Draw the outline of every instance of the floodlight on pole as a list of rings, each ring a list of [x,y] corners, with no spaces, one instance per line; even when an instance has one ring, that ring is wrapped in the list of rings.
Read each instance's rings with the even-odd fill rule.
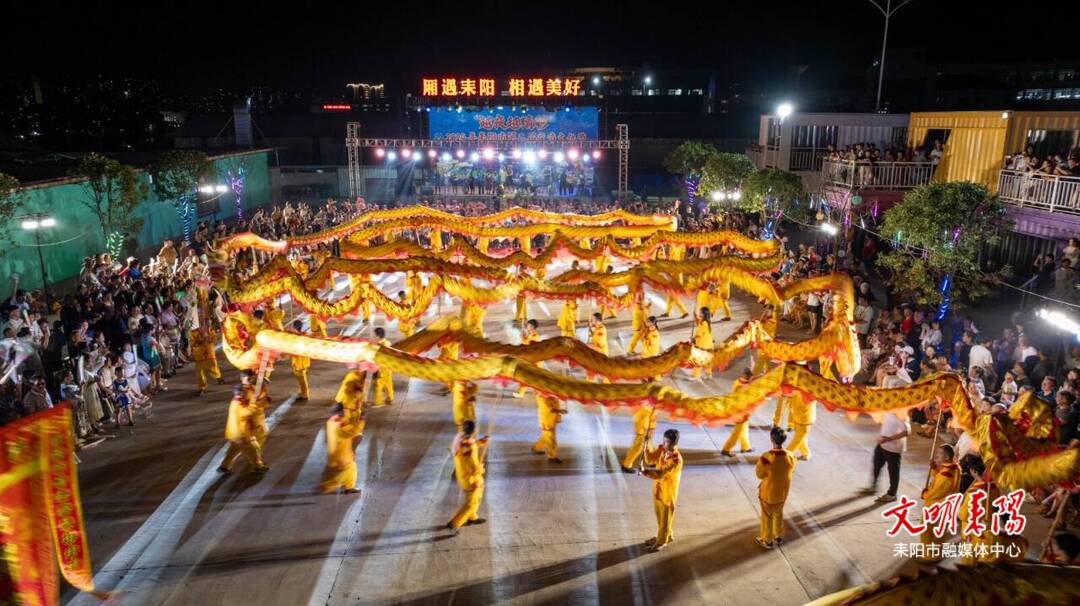
[[[16,218],[20,219],[20,226],[23,230],[33,232],[39,260],[39,264],[42,278],[43,291],[47,310],[51,310],[51,298],[48,277],[42,251],[43,247],[41,240],[41,230],[53,227],[57,224],[55,218],[45,213],[31,213]]]

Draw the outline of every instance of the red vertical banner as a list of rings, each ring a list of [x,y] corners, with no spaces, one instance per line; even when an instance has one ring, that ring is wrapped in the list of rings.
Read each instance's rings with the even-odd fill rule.
[[[51,606],[57,604],[59,589],[53,561],[57,562],[65,578],[77,589],[93,592],[92,572],[78,491],[70,408],[59,406],[0,428],[0,547],[10,585],[6,588],[12,596],[0,595],[0,599],[28,606]]]

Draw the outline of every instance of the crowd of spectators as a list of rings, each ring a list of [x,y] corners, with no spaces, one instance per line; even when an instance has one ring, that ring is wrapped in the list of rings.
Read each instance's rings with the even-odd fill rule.
[[[1041,158],[1035,151],[1033,146],[1028,145],[1023,152],[1008,156],[1004,159],[1004,169],[1017,171],[1033,177],[1057,176],[1066,177],[1080,177],[1080,148],[1074,148],[1065,153],[1049,154]]]
[[[826,146],[825,159],[829,161],[864,164],[876,164],[882,162],[907,162],[920,163],[929,162],[937,165],[944,153],[944,147],[941,141],[936,141],[928,148],[911,146],[906,147],[887,145],[880,149],[875,143],[854,143],[841,148],[831,145]]]

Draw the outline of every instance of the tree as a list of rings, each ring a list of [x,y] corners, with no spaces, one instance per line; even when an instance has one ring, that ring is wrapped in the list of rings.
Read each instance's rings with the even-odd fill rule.
[[[680,175],[683,179],[689,203],[693,203],[699,189],[699,183],[708,160],[718,155],[718,151],[714,146],[698,142],[686,141],[673,150],[663,161],[663,165],[669,172]]]
[[[200,181],[213,174],[213,164],[203,152],[191,150],[175,150],[167,153],[150,168],[155,194],[161,201],[173,203],[182,223],[184,240],[190,242],[191,221],[195,213],[194,204],[196,189]]]
[[[778,211],[791,220],[803,223],[809,223],[813,217],[809,204],[809,200],[800,177],[789,172],[773,168],[755,170],[745,180],[742,187],[742,194],[737,206],[745,211],[772,214]]]
[[[746,179],[754,170],[753,164],[745,154],[719,152],[706,159],[698,189],[705,195],[710,195],[713,191],[730,192],[741,190]]]
[[[148,193],[148,187],[140,178],[135,169],[114,160],[95,153],[90,153],[71,171],[72,176],[84,178],[83,186],[86,196],[82,201],[99,219],[103,237],[111,254],[118,255],[121,246],[127,237],[138,232],[144,220],[135,216],[135,210]]]
[[[18,208],[25,202],[26,196],[25,192],[20,189],[20,183],[18,179],[4,173],[0,173],[0,256],[13,249],[11,234],[11,227],[14,223],[14,216]]]
[[[1005,206],[983,186],[968,182],[928,183],[908,192],[900,203],[885,212],[880,230],[883,236],[893,238],[893,250],[878,255],[877,264],[891,273],[891,284],[896,291],[912,294],[916,303],[946,306],[950,303],[959,306],[972,303],[988,292],[990,282],[1007,276],[1010,272],[1008,265],[991,275],[986,275],[978,263],[979,252],[984,245],[996,243],[1011,226],[1011,221],[1007,219]]]

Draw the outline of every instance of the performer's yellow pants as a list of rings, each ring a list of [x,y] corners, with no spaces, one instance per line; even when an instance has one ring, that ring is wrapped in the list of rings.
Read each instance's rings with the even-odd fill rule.
[[[675,507],[674,504],[668,505],[659,500],[654,498],[654,508],[656,516],[658,529],[656,539],[656,546],[663,546],[670,542],[673,538],[673,519]]]
[[[791,452],[798,454],[799,456],[810,457],[810,450],[808,444],[808,436],[812,425],[806,424],[794,423],[795,434],[790,447]]]
[[[731,452],[737,443],[741,451],[746,451],[750,450],[751,446],[749,438],[749,419],[735,425],[730,435],[722,448],[722,452]]]
[[[766,541],[770,542],[783,535],[783,512],[784,504],[770,504],[758,499],[761,507],[760,522],[760,537]]]
[[[669,315],[674,307],[677,307],[681,314],[686,315],[688,312],[680,297],[673,295],[668,295],[664,315]]]
[[[784,409],[788,406],[786,398],[782,397],[778,397],[777,399],[772,421],[772,426],[780,427],[783,415]],[[789,414],[788,429],[791,429],[790,414]]]
[[[514,321],[523,322],[527,321],[527,303],[525,297],[519,297],[516,299],[515,310],[515,316]]]
[[[298,398],[305,400],[309,398],[309,386],[307,374],[307,369],[300,369],[302,370],[293,369],[293,373],[297,381],[299,391]]]
[[[244,440],[230,441],[224,458],[220,466],[225,469],[231,469],[232,465],[237,457],[241,455],[245,458],[252,467],[259,468],[265,466],[261,457],[261,446],[254,436]]]
[[[548,459],[558,458],[556,432],[554,427],[549,428],[541,427],[541,433],[540,437],[533,447],[534,452],[541,452],[545,453]]]
[[[719,301],[719,307],[723,310],[724,314],[724,318],[731,318],[731,313],[727,298],[720,298]]]
[[[380,406],[390,404],[394,398],[394,390],[392,373],[389,371],[380,371],[377,375],[375,385],[374,402],[375,406]]]
[[[644,452],[646,434],[635,433],[634,438],[622,462],[622,466],[628,468],[632,468],[636,463],[638,459]]]
[[[465,495],[465,501],[450,521],[450,526],[455,529],[459,528],[467,522],[478,519],[477,513],[481,504],[484,487],[482,482],[476,489],[469,491],[464,491]]]
[[[325,468],[322,477],[322,481],[319,486],[319,490],[324,493],[334,492],[339,488],[346,490],[351,490],[355,488],[357,477],[357,466],[355,462],[351,462],[347,466],[339,468],[333,468],[329,467]]]
[[[633,331],[631,340],[628,345],[626,350],[628,354],[634,353],[637,345],[643,341],[644,334],[644,330],[643,329],[639,330],[635,330]]]
[[[208,386],[208,378],[221,379],[221,373],[217,363],[216,359],[195,361],[195,366],[198,389],[203,392]]]

